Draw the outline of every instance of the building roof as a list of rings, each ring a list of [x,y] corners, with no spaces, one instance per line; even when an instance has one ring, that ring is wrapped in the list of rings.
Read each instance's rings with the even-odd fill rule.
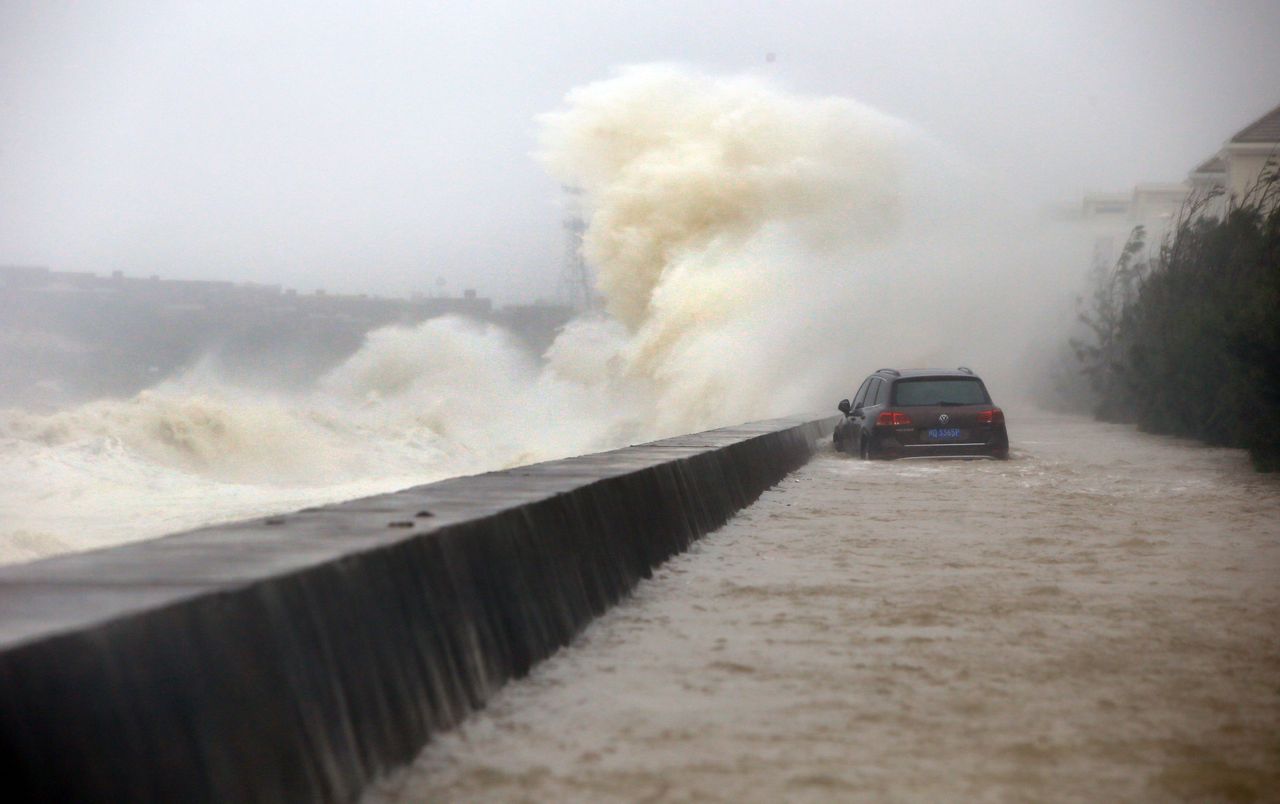
[[[1231,138],[1230,143],[1269,143],[1280,142],[1280,105],[1248,126]]]
[[[1193,174],[1214,174],[1225,173],[1226,169],[1226,164],[1220,155],[1215,155],[1196,167],[1190,172]]]
[[[1135,185],[1133,191],[1133,196],[1146,195],[1156,195],[1160,194],[1177,195],[1186,194],[1190,189],[1185,183],[1181,182],[1172,183],[1166,182],[1143,182]]]

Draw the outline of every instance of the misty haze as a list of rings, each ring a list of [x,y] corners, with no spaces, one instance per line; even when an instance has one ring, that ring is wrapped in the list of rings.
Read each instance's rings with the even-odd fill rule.
[[[137,3],[0,9],[0,462],[0,607],[25,613],[26,571],[58,578],[58,555],[113,565],[111,550],[226,522],[272,528],[322,506],[723,428],[806,423],[811,458],[647,579],[546,661],[484,684],[489,705],[436,736],[411,763],[364,759],[358,785],[287,788],[291,796],[380,800],[1273,800],[1280,785],[1275,739],[1280,679],[1280,357],[1280,7],[1257,1],[1220,9],[1087,2],[1052,10],[1015,3],[870,5],[486,4],[466,9],[292,3],[276,7]],[[832,447],[833,423],[874,407],[858,387],[877,368],[960,368],[979,374],[1010,434],[1007,460],[866,460]],[[921,428],[919,438],[965,440],[971,432],[887,413],[858,425],[873,459],[896,425]],[[425,502],[392,528],[433,528]],[[672,456],[720,443],[711,435],[671,445]]]

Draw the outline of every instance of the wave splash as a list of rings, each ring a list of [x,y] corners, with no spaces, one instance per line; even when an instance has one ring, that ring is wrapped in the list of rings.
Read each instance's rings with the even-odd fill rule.
[[[578,191],[585,220],[584,256],[595,268],[608,313],[618,325],[602,347],[598,327],[588,324],[568,328],[551,352],[550,372],[564,374],[559,360],[593,344],[600,373],[591,380],[630,390],[643,406],[642,421],[659,431],[670,432],[810,408],[814,403],[812,381],[797,369],[797,355],[816,356],[821,346],[813,326],[852,257],[890,242],[902,225],[904,141],[910,137],[906,125],[844,98],[796,98],[752,78],[712,79],[667,65],[625,69],[617,77],[570,92],[565,110],[544,116],[541,157],[553,176]]]
[[[182,528],[391,490],[432,480],[619,446],[661,436],[827,407],[850,384],[852,326],[867,331],[893,317],[920,324],[938,312],[918,309],[929,285],[945,278],[936,247],[919,247],[919,221],[932,212],[910,196],[924,141],[902,122],[846,99],[797,97],[753,78],[713,78],[671,65],[632,68],[569,93],[563,109],[542,117],[539,157],[556,179],[575,189],[587,227],[582,245],[608,312],[570,323],[540,360],[527,354],[501,328],[452,317],[371,332],[362,349],[303,392],[253,392],[199,372],[168,380],[129,400],[103,400],[52,414],[0,412],[0,472],[10,479],[0,492],[0,562],[154,536]],[[885,358],[924,362],[940,353],[936,327],[904,326]],[[974,308],[973,297],[954,290],[948,306],[967,316]]]

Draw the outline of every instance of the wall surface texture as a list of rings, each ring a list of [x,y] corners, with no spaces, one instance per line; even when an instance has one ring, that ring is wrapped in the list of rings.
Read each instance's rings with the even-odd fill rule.
[[[835,422],[829,418],[762,421],[613,451],[463,478],[270,518],[210,527],[134,544],[0,569],[0,771],[10,792],[25,800],[125,801],[348,800],[355,798],[373,778],[413,758],[432,733],[455,724],[502,685],[560,647],[669,557],[721,524],[806,460]]]

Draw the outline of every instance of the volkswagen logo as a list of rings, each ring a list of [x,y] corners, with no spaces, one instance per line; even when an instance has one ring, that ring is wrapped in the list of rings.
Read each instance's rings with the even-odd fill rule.
[[[938,420],[938,424],[946,424],[950,418],[948,414],[943,413],[939,415]]]

